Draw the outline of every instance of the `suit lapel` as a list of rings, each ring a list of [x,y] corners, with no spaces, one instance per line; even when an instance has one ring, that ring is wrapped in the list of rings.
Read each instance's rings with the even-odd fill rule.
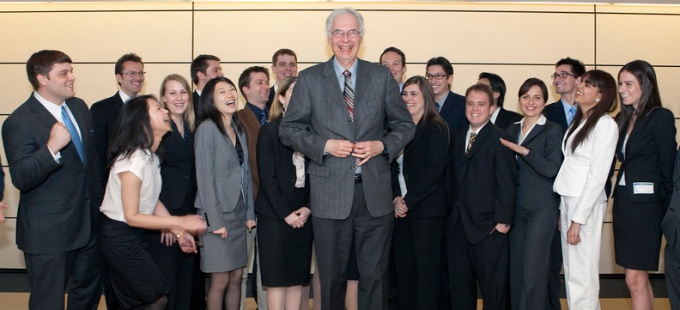
[[[79,109],[76,109],[71,99],[66,100],[66,104],[73,115],[76,121],[80,131],[82,147],[83,147],[83,163],[86,163],[88,159],[87,156],[89,155],[87,151],[89,146],[89,140],[88,138],[89,128],[86,127],[86,117],[88,116],[83,115]],[[75,146],[73,149],[75,150]]]
[[[544,130],[545,126],[546,125],[542,125],[536,124],[529,134],[524,140],[521,145],[524,146],[525,146],[533,139],[542,131]]]
[[[333,63],[334,59],[332,58],[325,63],[323,73],[323,79],[322,83],[325,87],[326,91],[333,102],[347,111],[347,108],[342,94],[342,90],[339,85],[337,76],[336,76],[334,67]],[[356,101],[356,93],[355,95],[355,103]]]
[[[357,59],[358,64],[357,69],[356,85],[354,85],[355,93],[355,101],[354,99],[355,104],[361,102],[365,93],[366,85],[370,85],[371,80],[371,76],[370,72],[366,69],[366,65],[361,60]],[[359,80],[362,83],[358,83]]]
[[[471,149],[468,151],[467,160],[470,160],[474,155],[486,142],[487,141],[492,129],[492,126],[496,126],[490,122],[488,122],[478,133],[474,142],[472,145]]]
[[[446,99],[442,107],[441,106],[440,114],[443,118],[447,118],[445,116],[449,115],[453,109],[454,108],[453,99],[453,92],[449,91]]]

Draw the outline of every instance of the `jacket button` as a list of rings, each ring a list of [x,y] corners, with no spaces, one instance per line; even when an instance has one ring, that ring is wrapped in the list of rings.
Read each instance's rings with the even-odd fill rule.
[[[356,170],[358,168],[356,167],[358,166],[354,165],[350,167],[352,171],[353,170]]]

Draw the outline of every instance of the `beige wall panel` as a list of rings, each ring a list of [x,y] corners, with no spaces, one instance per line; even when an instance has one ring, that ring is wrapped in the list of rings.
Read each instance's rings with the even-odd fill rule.
[[[284,47],[294,50],[300,60],[318,62],[328,59],[331,55],[325,35],[325,19],[329,12],[301,11],[196,11],[195,16],[195,26],[194,47],[195,55],[202,54],[210,54],[217,55],[224,62],[261,62],[267,64],[271,63],[271,56],[277,50]],[[279,24],[273,29],[267,26],[270,21],[285,18],[286,22]],[[218,36],[219,31],[223,34]]]
[[[12,218],[16,217],[19,199],[19,191],[13,186],[11,182],[11,178],[9,172],[9,168],[5,166],[2,168],[5,174],[4,180],[5,184],[3,199],[3,203],[4,202],[10,205],[10,209],[4,209],[3,214],[7,217],[12,217]]]
[[[614,248],[613,229],[613,225],[610,223],[604,223],[602,228],[601,245],[601,249],[599,267],[599,274],[610,274],[615,273],[620,274],[624,273],[624,269],[616,264],[615,257]]]
[[[9,114],[13,111],[28,98],[29,94],[33,90],[27,78],[25,64],[0,64],[0,85],[3,85],[2,101],[0,105],[0,114]],[[30,56],[26,56],[27,60]]]
[[[0,57],[1,62],[25,62],[33,52],[43,49],[56,49],[64,51],[76,62],[115,62],[122,54],[133,51],[139,54],[148,62],[186,61],[191,58],[191,12],[77,12],[3,13],[0,22],[0,29],[19,29],[23,31],[0,31],[0,42],[13,48],[4,50]]]
[[[0,268],[22,269],[26,269],[24,261],[23,252],[18,249],[16,245],[15,231],[16,227],[16,219],[8,219],[4,224],[0,225]]]
[[[680,6],[675,6],[667,5],[669,6],[655,5],[627,5],[623,4],[618,5],[614,4],[613,5],[607,4],[597,4],[595,6],[597,12],[604,13],[620,13],[643,14],[680,14]]]
[[[655,65],[679,65],[680,61],[677,52],[680,48],[680,37],[675,30],[680,29],[680,15],[640,15],[600,14],[597,18],[596,32],[597,40],[597,62],[604,64],[624,64],[635,59],[644,59]]]
[[[47,11],[59,12],[68,11],[99,11],[103,10],[110,11],[150,10],[191,10],[191,3],[183,2],[153,2],[143,1],[111,2],[86,2],[80,1],[49,3],[42,2],[26,3],[19,3],[16,2],[10,3],[2,3],[0,6],[0,12],[24,12]]]
[[[481,63],[551,63],[565,55],[570,55],[588,63],[592,62],[594,45],[593,28],[593,16],[588,14],[551,14],[488,12],[413,12],[403,13],[372,11],[363,13],[367,28],[364,43],[364,54],[377,58],[385,47],[393,45],[406,48],[411,61],[425,61],[434,54],[445,56],[454,62]],[[558,35],[552,25],[570,24],[571,31],[579,36],[561,36],[559,44],[562,48],[556,48],[554,40],[549,39]]]

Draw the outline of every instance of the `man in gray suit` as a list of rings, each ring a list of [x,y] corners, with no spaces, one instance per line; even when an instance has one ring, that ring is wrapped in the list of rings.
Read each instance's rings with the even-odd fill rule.
[[[385,309],[387,304],[387,266],[394,218],[391,195],[389,164],[413,137],[415,127],[398,91],[398,85],[387,68],[358,59],[357,55],[364,31],[363,17],[350,7],[333,11],[326,20],[326,33],[334,55],[330,60],[302,71],[298,78],[291,102],[280,127],[280,136],[284,144],[305,154],[311,161],[308,169],[311,185],[310,205],[312,210],[317,260],[321,283],[322,309],[344,309],[346,273],[351,248],[354,243],[360,276],[359,289],[359,309]]]

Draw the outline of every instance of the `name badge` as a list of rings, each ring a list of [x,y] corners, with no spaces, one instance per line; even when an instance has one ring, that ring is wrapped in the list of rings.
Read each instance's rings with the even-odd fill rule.
[[[654,194],[654,187],[652,182],[636,182],[634,183],[633,184],[633,190],[634,194]]]

